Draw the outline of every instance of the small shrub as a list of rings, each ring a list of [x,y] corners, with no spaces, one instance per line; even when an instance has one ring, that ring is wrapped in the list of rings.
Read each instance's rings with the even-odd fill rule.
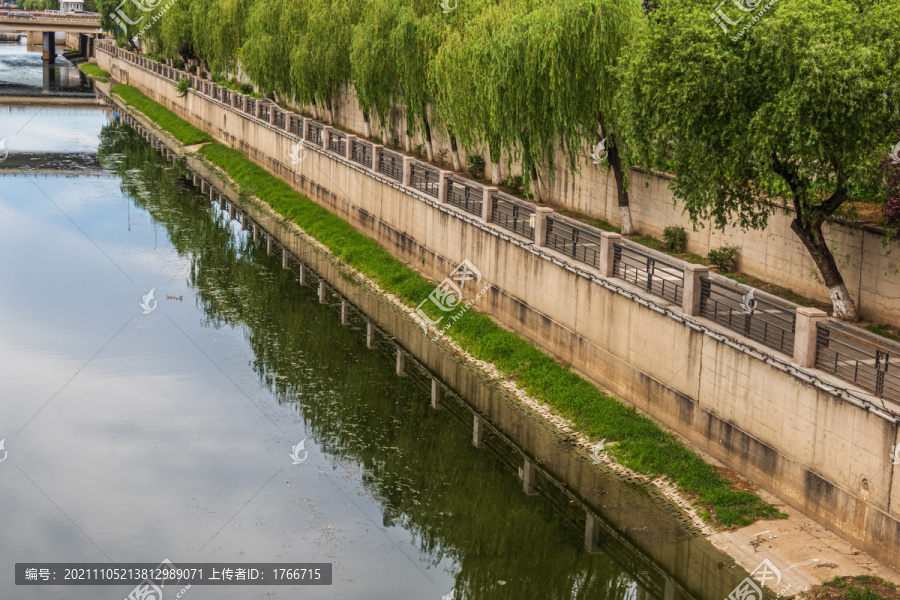
[[[252,84],[248,83],[242,83],[240,86],[240,90],[242,94],[248,95],[252,93],[253,93],[253,88]]]
[[[477,178],[483,177],[486,164],[484,158],[479,155],[472,155],[467,158],[467,165],[469,173],[474,177]]]
[[[186,96],[191,85],[191,80],[187,77],[183,77],[174,86],[177,92],[177,96],[180,98],[184,98]]]
[[[727,245],[710,251],[707,258],[712,265],[716,267],[719,271],[728,273],[735,270],[739,250],[738,246]]]
[[[172,66],[177,69],[180,70],[184,70],[185,66],[185,63],[183,59],[179,57],[177,57],[172,60]]]
[[[197,72],[197,68],[196,65],[189,65],[191,66],[187,69],[189,73],[194,74],[198,73]]]
[[[436,152],[436,158],[437,162],[443,165],[449,164],[447,158],[449,154],[449,150],[445,148],[440,150]]]
[[[421,160],[425,157],[425,153],[424,149],[425,147],[424,142],[423,144],[419,144],[414,147],[413,153],[416,158]]]
[[[523,179],[522,175],[518,175],[514,176],[510,175],[507,180],[506,186],[516,195],[521,195],[524,190],[524,186]]]
[[[663,239],[666,249],[671,252],[682,253],[686,250],[687,232],[683,227],[677,226],[669,226],[664,229],[663,234]]]

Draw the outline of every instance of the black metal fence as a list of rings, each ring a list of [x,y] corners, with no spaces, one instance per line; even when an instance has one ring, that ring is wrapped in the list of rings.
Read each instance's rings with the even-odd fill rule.
[[[410,164],[410,186],[417,189],[430,196],[437,198],[439,195],[439,173],[434,170],[417,163]]]
[[[246,97],[244,109],[244,112],[248,113],[255,116],[256,114],[256,100],[250,97]]]
[[[681,304],[683,297],[684,270],[680,267],[620,243],[614,243],[614,272],[617,277],[641,287],[648,293],[665,299],[674,303]]]
[[[465,183],[461,180],[453,178],[447,178],[447,195],[446,202],[455,206],[471,214],[481,216],[483,208],[483,193],[481,189]]]
[[[354,139],[351,145],[351,160],[368,168],[372,168],[372,157],[373,149],[371,145]]]
[[[346,136],[341,132],[330,130],[328,134],[328,149],[342,156],[346,156]]]
[[[280,129],[285,129],[285,113],[275,108],[272,108],[273,114],[272,120],[272,124],[276,127]]]
[[[264,121],[270,121],[270,106],[260,103],[258,111],[258,118]]]
[[[302,138],[303,134],[302,129],[303,123],[303,119],[294,115],[289,115],[289,131],[293,134]]]
[[[501,192],[491,194],[491,222],[513,232],[533,240],[534,236],[534,227],[532,223],[535,216],[535,210],[534,206],[523,203],[508,195]]]
[[[751,298],[740,289],[734,288],[701,276],[701,315],[743,335],[781,352],[793,356],[796,310],[761,299]]]
[[[244,100],[244,96],[239,94],[235,94],[234,98],[233,107],[239,110],[243,110]]]
[[[896,401],[900,401],[900,348],[878,339],[874,336],[865,336],[860,333],[846,331],[836,323],[819,323],[817,331],[816,367],[831,373],[872,393],[877,397]]]
[[[576,260],[596,268],[600,268],[600,249],[602,237],[558,218],[546,217],[546,246],[569,256]]]
[[[312,144],[321,147],[323,143],[322,140],[322,126],[316,122],[310,121],[308,124],[307,141]]]
[[[378,154],[377,158],[378,162],[378,172],[388,177],[397,181],[402,181],[403,175],[403,156],[385,149],[381,149]]]

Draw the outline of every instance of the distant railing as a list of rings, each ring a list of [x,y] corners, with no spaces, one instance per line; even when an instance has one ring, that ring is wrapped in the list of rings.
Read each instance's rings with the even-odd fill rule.
[[[285,129],[285,114],[284,112],[273,107],[272,110],[272,124],[276,127],[280,129]]]
[[[233,100],[233,107],[239,110],[243,110],[244,96],[240,94],[235,94]]]
[[[289,129],[290,133],[300,137],[304,136],[303,135],[302,128],[303,124],[303,120],[302,118],[292,114],[289,114],[289,121],[290,125]]]
[[[259,107],[259,111],[258,118],[264,121],[270,121],[270,106],[260,103]]]
[[[546,217],[546,246],[569,256],[576,260],[587,264],[595,268],[600,268],[600,249],[602,242],[602,238],[594,233],[558,218],[552,217]]]
[[[760,298],[749,298],[740,289],[734,288],[701,276],[701,315],[762,344],[789,355],[793,355],[796,313],[794,309],[784,307]]]
[[[354,138],[351,145],[351,160],[368,168],[372,168],[372,161],[373,149],[371,145]]]
[[[393,152],[382,148],[379,152],[377,157],[378,165],[378,172],[388,177],[397,181],[402,181],[403,175],[403,156]]]
[[[346,135],[338,131],[329,130],[328,141],[328,149],[342,156],[346,156]]]
[[[673,303],[682,304],[683,290],[684,270],[680,267],[620,243],[614,243],[614,272],[617,277],[641,287],[648,293],[665,299]]]
[[[482,189],[471,185],[462,180],[451,177],[447,179],[447,193],[446,202],[455,206],[471,214],[481,216],[483,209],[483,194]]]
[[[245,112],[254,116],[256,115],[256,100],[250,97],[246,97],[244,111]]]
[[[310,143],[317,146],[322,146],[322,126],[314,121],[310,121],[308,125],[307,140]]]
[[[221,101],[226,104],[231,104],[232,100],[232,93],[231,91],[227,89],[223,89],[222,92],[222,96]]]
[[[410,168],[410,186],[430,196],[437,198],[439,195],[439,173],[435,170],[418,163],[411,163]]]
[[[535,215],[535,207],[517,200],[513,197],[501,192],[491,194],[491,222],[513,232],[533,240],[534,232],[533,220]]]
[[[829,372],[866,390],[878,397],[900,402],[900,346],[890,345],[884,340],[846,330],[834,322],[817,324],[816,368]]]

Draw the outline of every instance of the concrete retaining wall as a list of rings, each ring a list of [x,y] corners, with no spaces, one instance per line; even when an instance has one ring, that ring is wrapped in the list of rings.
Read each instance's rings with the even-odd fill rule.
[[[290,151],[297,138],[193,92],[179,100],[171,82],[98,50],[98,63],[118,80],[130,84],[230,146],[243,149],[255,161],[376,240],[394,254],[435,279],[444,279],[463,259],[469,259],[493,286],[477,306],[585,375],[687,438],[690,442],[894,567],[900,567],[900,493],[891,487],[896,468],[888,457],[898,440],[896,420],[884,418],[841,399],[841,395],[810,384],[823,373],[798,368],[754,343],[743,341],[703,319],[682,317],[678,308],[647,297],[621,280],[607,279],[586,267],[571,264],[565,257],[460,212],[453,207],[415,193],[332,154],[311,149],[296,170],[290,167]]]

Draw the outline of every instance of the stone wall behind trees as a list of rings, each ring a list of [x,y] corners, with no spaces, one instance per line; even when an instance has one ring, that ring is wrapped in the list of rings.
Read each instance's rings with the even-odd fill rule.
[[[689,218],[676,203],[669,187],[671,176],[648,174],[635,169],[630,174],[631,190],[630,195],[632,219],[637,232],[661,238],[664,227],[682,225],[688,232],[687,251],[704,256],[712,249],[728,244],[741,247],[737,268],[742,272],[790,289],[805,296],[830,304],[830,296],[808,252],[790,228],[793,212],[786,214],[780,210],[771,215],[767,229],[742,231],[736,226],[723,231],[714,230],[707,221],[694,230]],[[843,276],[863,319],[900,327],[900,243],[894,241],[885,245],[880,228],[869,226],[854,228],[831,221],[825,228],[825,235]],[[558,171],[551,181],[548,171],[543,174],[544,201],[619,225],[620,218],[615,183],[611,168],[593,165],[586,155],[580,172],[574,175],[565,167],[566,161],[562,152],[557,152]],[[364,120],[351,87],[344,91],[335,105],[335,117],[338,125],[361,135],[364,130]],[[451,164],[449,139],[444,125],[433,123],[432,136],[436,158],[446,150],[446,164]],[[397,110],[395,128],[403,147],[405,126],[401,110]],[[373,123],[373,133],[388,141],[381,128]],[[490,178],[491,165],[485,153],[485,177]],[[509,157],[505,155],[500,160],[504,178]],[[413,148],[424,141],[417,133],[412,141]],[[460,148],[461,163],[466,164],[465,150]],[[518,165],[512,164],[513,175],[520,172]]]

